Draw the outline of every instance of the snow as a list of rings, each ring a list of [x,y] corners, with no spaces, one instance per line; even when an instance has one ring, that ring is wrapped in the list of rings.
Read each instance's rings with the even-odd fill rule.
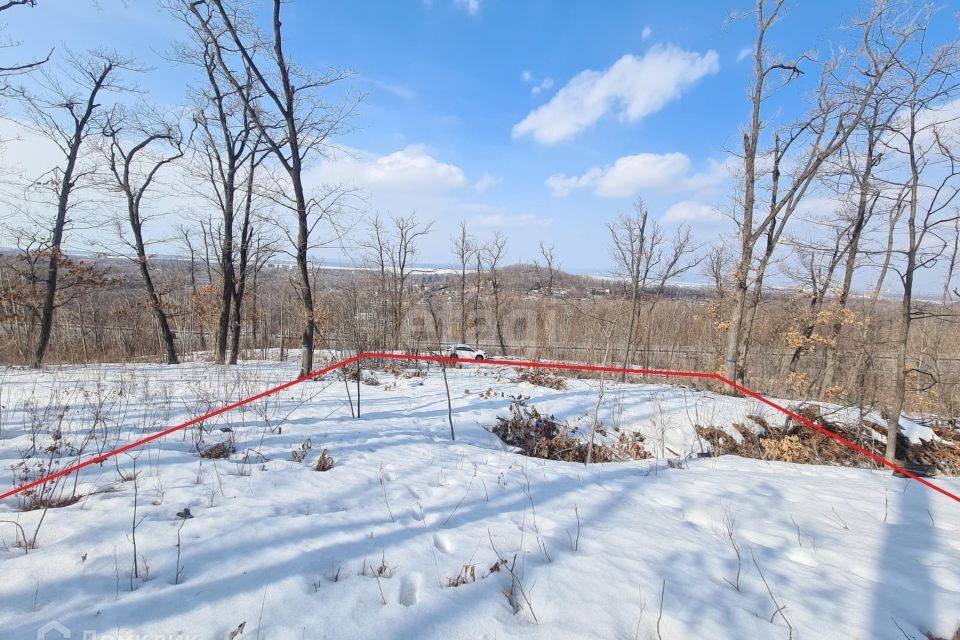
[[[517,382],[512,368],[474,367],[448,371],[457,439],[450,441],[443,379],[436,368],[414,379],[377,372],[380,386],[361,386],[361,419],[351,419],[344,382],[333,376],[304,383],[209,422],[206,444],[235,438],[238,452],[228,460],[203,460],[195,454],[194,432],[175,434],[80,473],[78,504],[47,511],[32,551],[15,547],[16,527],[0,522],[0,639],[34,638],[41,625],[57,620],[78,637],[224,638],[245,622],[243,637],[280,638],[658,638],[698,638],[788,638],[820,638],[904,638],[952,634],[960,624],[960,505],[918,484],[882,471],[776,463],[732,457],[692,459],[674,469],[661,459],[587,466],[521,457],[486,430],[518,394],[542,411],[587,425],[597,398],[597,380],[572,380],[563,392]],[[247,362],[235,369],[204,364],[61,367],[35,372],[5,368],[0,383],[0,468],[9,469],[32,445],[29,425],[63,419],[63,441],[77,446],[94,425],[98,436],[86,451],[115,447],[296,376],[296,364]],[[699,451],[693,424],[731,425],[753,414],[782,422],[763,404],[667,384],[608,384],[600,414],[605,425],[644,432],[648,449],[662,458]],[[19,521],[31,537],[43,511],[19,512],[15,498],[0,503],[0,521]],[[141,577],[131,579],[135,488],[138,524],[136,535]],[[311,467],[324,447],[337,463],[329,472],[317,472]],[[308,437],[312,446],[303,464],[290,459]],[[940,478],[936,482],[956,494],[960,480]],[[741,557],[739,582],[737,555],[724,523],[730,524]],[[40,450],[52,442],[46,434],[36,441]],[[181,574],[176,582],[178,528]],[[460,574],[467,584],[447,586]],[[194,518],[176,517],[187,506]],[[491,572],[500,557],[509,564]]]

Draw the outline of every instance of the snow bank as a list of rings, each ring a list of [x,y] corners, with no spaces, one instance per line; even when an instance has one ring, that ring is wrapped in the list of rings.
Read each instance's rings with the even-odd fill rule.
[[[519,457],[486,430],[517,395],[564,420],[583,421],[592,416],[597,382],[573,380],[564,392],[515,383],[510,369],[449,370],[457,440],[450,441],[443,381],[435,368],[424,378],[380,377],[379,387],[361,385],[361,419],[351,419],[344,382],[333,377],[303,384],[209,423],[207,440],[232,437],[239,452],[227,460],[201,460],[195,453],[194,432],[175,435],[82,473],[77,487],[87,496],[73,506],[48,511],[31,552],[16,547],[16,527],[0,522],[0,638],[33,638],[43,624],[58,621],[78,637],[142,636],[224,638],[243,623],[245,637],[286,638],[658,638],[699,638],[786,638],[790,624],[795,638],[903,638],[893,621],[912,636],[952,634],[960,622],[960,506],[918,484],[879,471],[773,463],[729,457],[693,460],[678,470],[653,461],[584,466]],[[245,364],[236,370],[208,365],[67,367],[41,373],[6,369],[1,385],[0,465],[7,469],[34,445],[29,425],[63,416],[63,439],[77,444],[92,427],[105,444],[128,441],[294,376],[295,365]],[[656,455],[698,451],[693,425],[745,422],[748,414],[776,417],[759,403],[667,385],[611,385],[600,410],[604,425],[643,432]],[[0,520],[15,520],[32,536],[43,511],[19,513],[12,499],[0,504]],[[337,463],[323,474],[311,468],[324,447]],[[138,574],[134,579],[131,529],[136,503]],[[304,463],[290,459],[310,439]],[[960,481],[942,478],[943,487],[960,492]],[[39,452],[51,442],[42,433],[35,442]],[[100,404],[102,417],[83,407]],[[194,518],[176,517],[187,506]]]

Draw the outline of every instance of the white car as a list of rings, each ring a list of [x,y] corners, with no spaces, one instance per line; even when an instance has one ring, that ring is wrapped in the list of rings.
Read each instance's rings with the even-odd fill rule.
[[[462,359],[483,360],[487,358],[486,352],[464,344],[457,344],[449,347],[446,352],[449,357]]]

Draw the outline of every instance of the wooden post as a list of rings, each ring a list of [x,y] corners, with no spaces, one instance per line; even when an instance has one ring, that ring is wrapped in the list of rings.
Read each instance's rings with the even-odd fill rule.
[[[362,374],[360,362],[358,359],[357,364],[357,404],[356,417],[359,418],[360,416],[360,394],[361,374]]]

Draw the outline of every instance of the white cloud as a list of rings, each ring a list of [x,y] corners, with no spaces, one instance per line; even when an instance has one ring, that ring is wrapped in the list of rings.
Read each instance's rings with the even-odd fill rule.
[[[477,193],[483,193],[492,187],[501,182],[500,178],[486,172],[474,185],[474,188]]]
[[[708,159],[708,168],[704,171],[690,174],[691,161],[684,153],[675,152],[666,154],[644,153],[622,157],[606,167],[593,167],[580,176],[552,175],[544,182],[557,198],[569,195],[573,189],[594,188],[597,195],[611,198],[630,197],[645,189],[678,192],[686,191],[700,194],[712,192],[723,185],[733,174],[736,162],[731,160],[720,162]]]
[[[713,223],[723,220],[723,216],[716,207],[691,200],[684,200],[673,205],[669,208],[663,218],[664,223]]]
[[[845,202],[843,198],[825,197],[807,197],[801,200],[796,210],[796,215],[799,220],[810,221],[835,221],[846,211],[850,208],[849,203]]]
[[[454,0],[454,6],[466,10],[471,15],[476,15],[480,10],[481,0]]]
[[[554,84],[553,78],[546,77],[539,84],[531,88],[531,93],[536,96],[537,95],[552,88]]]
[[[722,161],[707,159],[708,166],[705,171],[695,173],[685,178],[680,186],[684,189],[697,192],[709,192],[722,186],[731,178],[735,176],[739,166],[737,158],[730,157]]]
[[[585,70],[574,77],[546,104],[529,113],[522,121],[513,127],[512,135],[516,138],[529,136],[542,143],[551,144],[570,138],[593,125],[608,113],[615,112],[621,122],[633,122],[658,111],[705,75],[718,73],[719,66],[717,53],[711,50],[702,55],[670,46],[655,46],[640,58],[628,53],[604,71]]]
[[[736,62],[741,62],[754,54],[754,49],[750,47],[746,47],[741,49],[736,58]]]
[[[52,141],[30,129],[27,125],[15,120],[0,117],[0,165],[7,180],[14,176],[19,183],[31,182],[39,178],[54,167],[64,162],[63,154]]]
[[[536,96],[552,88],[554,84],[554,80],[549,77],[545,77],[540,81],[538,81],[535,75],[529,70],[522,71],[521,79],[526,83],[536,83],[531,89],[531,94]]]
[[[641,34],[641,38],[644,42],[645,41],[652,35],[652,30],[649,26],[645,26],[642,31]]]
[[[382,156],[375,156],[355,151],[350,154],[324,162],[312,172],[312,176],[320,182],[342,181],[373,190],[443,192],[464,186],[467,182],[464,172],[455,165],[440,161],[427,153],[422,145],[410,145],[398,151]]]
[[[596,193],[604,197],[629,197],[643,189],[667,187],[681,179],[689,171],[690,159],[682,153],[655,154],[642,153],[637,155],[621,157],[598,179]]]
[[[604,174],[604,170],[597,168],[593,168],[581,176],[567,176],[560,174],[556,174],[548,177],[545,183],[551,190],[556,197],[563,197],[569,195],[573,189],[588,187],[596,184],[596,181]]]
[[[940,140],[949,147],[960,143],[960,97],[920,111],[917,115],[916,124],[918,131],[919,144],[926,146],[935,144],[935,133],[940,136]],[[906,114],[901,114],[898,118],[903,128],[908,128]]]
[[[356,78],[361,82],[365,82],[371,85],[376,89],[388,93],[405,100],[412,100],[416,98],[416,93],[410,89],[404,86],[387,82],[373,78],[365,77]]]

